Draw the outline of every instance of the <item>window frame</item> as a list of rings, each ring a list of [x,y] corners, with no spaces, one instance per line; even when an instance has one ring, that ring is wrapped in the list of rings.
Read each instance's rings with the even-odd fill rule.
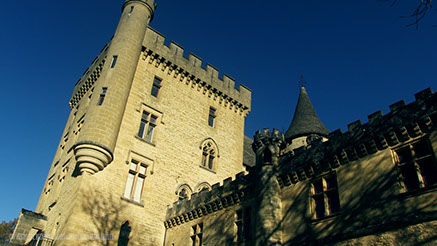
[[[151,95],[156,98],[158,98],[160,90],[161,90],[162,84],[162,79],[156,76],[154,76],[154,77],[151,90],[150,95]]]
[[[108,92],[108,87],[102,87],[102,90],[99,96],[99,97],[98,101],[97,106],[102,106],[106,96],[107,90]]]
[[[208,115],[208,125],[213,128],[215,128],[216,122],[217,113],[217,109],[214,109],[216,108],[210,106],[209,108]]]
[[[142,198],[146,189],[147,182],[147,177],[151,175],[154,172],[150,169],[153,169],[153,163],[154,163],[153,159],[149,158],[131,150],[128,157],[126,161],[127,174],[125,180],[125,186],[122,194],[121,199],[141,206],[144,206]],[[141,177],[143,181],[142,180],[141,188],[138,199],[135,199],[136,186],[138,185],[138,177]],[[129,177],[132,173],[134,175],[134,179],[132,180],[132,184],[129,184]],[[133,170],[131,164],[132,162],[136,162],[136,168],[137,169]],[[140,167],[144,167],[144,172],[140,174]]]
[[[335,172],[331,172],[312,179],[310,183],[311,187],[311,209],[314,220],[318,220],[328,218],[336,215],[340,213],[341,209],[341,205],[339,193],[338,181],[337,176]],[[328,180],[335,181],[334,183],[329,183]],[[323,209],[321,211],[320,207]]]
[[[215,172],[216,169],[217,171],[218,160],[219,156],[218,147],[214,140],[212,138],[208,138],[203,141],[202,142],[200,146],[201,152],[201,156],[200,167],[210,171]]]
[[[394,163],[397,168],[400,186],[402,187],[403,193],[412,193],[424,190],[432,189],[437,187],[437,164],[432,146],[428,138],[426,137],[422,137],[399,145],[392,149],[392,154]],[[418,150],[417,146],[421,145],[426,147],[427,149],[418,156]],[[401,160],[406,157],[399,153],[401,153],[409,155],[405,161]],[[405,175],[408,170],[414,170],[414,172],[407,175]],[[424,169],[425,165],[428,165],[428,170]],[[429,180],[434,181],[434,182],[428,185]]]
[[[135,159],[131,159],[130,164],[129,162],[128,178],[127,176],[126,182],[125,189],[123,193],[123,197],[127,199],[137,203],[141,203],[141,200],[144,188],[145,181],[147,176],[147,172],[148,168],[147,164],[141,162]],[[138,200],[136,196],[138,185],[141,185],[139,192],[139,195]],[[132,182],[128,187],[129,179],[130,175],[133,175],[133,178]],[[132,163],[135,163],[135,170],[132,169]],[[142,166],[144,169],[144,173],[140,172]],[[141,184],[138,182],[141,178],[142,180]],[[129,193],[128,195],[125,193]]]
[[[140,114],[139,118],[139,122],[136,129],[135,137],[140,140],[150,144],[154,146],[158,135],[159,130],[159,126],[162,121],[162,113],[144,104],[142,104],[140,108],[136,110]],[[148,115],[147,118],[143,118],[145,113]],[[151,129],[152,133],[148,134]]]
[[[235,225],[236,227],[235,242],[239,243],[241,242],[250,241],[252,238],[252,229],[251,222],[252,212],[251,207],[244,207],[246,208],[241,208],[236,210],[235,213]]]

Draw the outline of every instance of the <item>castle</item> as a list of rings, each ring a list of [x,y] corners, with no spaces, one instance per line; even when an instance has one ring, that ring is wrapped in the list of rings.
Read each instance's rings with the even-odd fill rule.
[[[347,132],[329,132],[317,116],[305,88],[301,87],[295,114],[289,128],[285,133],[266,129],[255,134],[253,141],[244,135],[244,121],[251,108],[251,90],[242,85],[235,87],[235,81],[227,75],[219,78],[217,69],[208,64],[203,69],[201,59],[191,53],[185,58],[183,48],[174,42],[164,46],[164,37],[147,25],[153,18],[156,5],[153,0],[125,0],[119,24],[113,37],[76,84],[70,102],[71,111],[35,212],[22,209],[11,242],[23,245],[304,245],[331,244],[341,245],[410,244],[431,244],[436,241],[437,209],[437,160],[437,95],[428,88],[416,94],[416,101],[408,104],[403,101],[390,105],[390,113],[383,115],[381,111],[371,114],[367,123],[356,122],[349,124]]]

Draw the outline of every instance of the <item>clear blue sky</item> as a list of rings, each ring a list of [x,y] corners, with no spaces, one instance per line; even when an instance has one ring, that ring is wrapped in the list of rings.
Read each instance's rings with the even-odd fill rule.
[[[286,130],[291,121],[297,100],[299,75],[304,73],[309,95],[320,118],[331,132],[341,127],[345,132],[348,124],[356,120],[367,122],[367,115],[379,110],[387,114],[389,105],[400,100],[413,101],[415,93],[431,86],[437,91],[437,28],[430,27],[437,22],[437,12],[432,10],[417,29],[404,27],[413,20],[399,18],[413,11],[417,1],[409,0],[398,1],[396,6],[376,0],[351,1],[293,0],[252,1],[210,0],[171,1],[157,0],[158,7],[151,26],[204,60],[252,89],[252,111],[246,119],[246,135],[253,136],[255,131],[264,128],[275,128]],[[123,0],[109,0],[43,1],[25,0],[21,1],[4,1],[0,10],[1,31],[0,36],[0,77],[2,93],[0,100],[1,125],[0,158],[0,220],[9,220],[18,216],[21,207],[34,211],[69,112],[68,102],[75,83],[114,33],[118,21]]]

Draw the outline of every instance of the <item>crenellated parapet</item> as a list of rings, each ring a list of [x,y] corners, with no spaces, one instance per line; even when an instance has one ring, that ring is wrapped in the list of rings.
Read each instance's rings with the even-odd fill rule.
[[[82,76],[76,84],[74,88],[72,96],[69,102],[69,105],[72,110],[77,105],[86,93],[93,87],[95,83],[99,78],[101,74],[105,61],[108,45],[106,45],[102,50],[102,51],[94,60],[88,69],[84,72]]]
[[[348,126],[348,131],[344,133],[339,129],[330,133],[328,137],[329,141],[324,142],[320,141],[313,142],[310,146],[305,146],[294,150],[285,154],[280,157],[280,173],[278,180],[281,187],[290,185],[313,177],[325,172],[365,157],[369,155],[415,138],[421,137],[434,130],[437,125],[437,95],[429,88],[415,94],[416,101],[407,105],[404,100],[398,102],[390,105],[390,112],[384,115],[380,110],[368,116],[368,122],[364,124],[359,121],[352,122]]]
[[[163,71],[167,70],[168,74],[191,86],[201,92],[219,101],[220,104],[241,113],[246,112],[246,114],[250,111],[251,105],[251,90],[240,83],[236,89],[234,79],[224,73],[220,79],[218,69],[207,63],[203,69],[201,58],[191,53],[186,58],[184,55],[184,48],[173,41],[168,46],[164,44],[165,38],[162,34],[149,27],[146,32],[145,38],[143,44],[143,59],[156,66],[161,68]]]
[[[269,131],[269,130],[270,129],[266,128],[262,130],[264,131],[257,131],[254,136],[254,138],[253,147],[256,153],[257,149],[264,147],[262,146],[274,145],[279,147],[283,145],[284,141],[284,137],[283,133],[280,133],[278,129],[273,129],[273,131]]]
[[[251,189],[253,182],[250,174],[245,175],[245,172],[241,172],[236,175],[234,180],[230,177],[224,180],[222,185],[219,183],[214,184],[209,192],[207,189],[192,194],[191,198],[176,202],[167,211],[167,215],[164,224],[166,228],[171,228],[190,221],[207,215],[239,203],[246,199]]]

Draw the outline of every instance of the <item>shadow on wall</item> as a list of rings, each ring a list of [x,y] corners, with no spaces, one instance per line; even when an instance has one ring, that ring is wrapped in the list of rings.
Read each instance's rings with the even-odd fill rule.
[[[119,198],[110,195],[106,197],[101,195],[97,192],[90,192],[84,196],[84,202],[82,206],[84,213],[88,215],[90,219],[90,223],[94,226],[94,230],[89,229],[83,233],[88,235],[92,235],[92,237],[88,238],[86,243],[93,245],[103,245],[101,246],[116,245],[122,246],[133,242],[130,234],[131,226],[128,221],[124,220],[121,215],[126,208],[126,205],[121,202]]]
[[[384,168],[372,165],[368,166],[359,160],[343,167],[342,171],[337,170],[339,187],[341,203],[341,209],[339,213],[323,219],[314,219],[309,205],[312,201],[310,189],[311,184],[308,180],[283,188],[283,194],[282,203],[288,205],[283,210],[283,218],[274,231],[283,230],[283,238],[287,238],[283,245],[327,245],[331,244],[358,245],[363,243],[367,245],[383,244],[400,245],[426,245],[437,240],[437,234],[435,230],[436,222],[431,225],[426,225],[422,223],[433,221],[437,218],[437,197],[434,191],[416,194],[407,195],[399,193],[399,176],[395,166]],[[368,161],[378,165],[388,161],[381,153]]]

